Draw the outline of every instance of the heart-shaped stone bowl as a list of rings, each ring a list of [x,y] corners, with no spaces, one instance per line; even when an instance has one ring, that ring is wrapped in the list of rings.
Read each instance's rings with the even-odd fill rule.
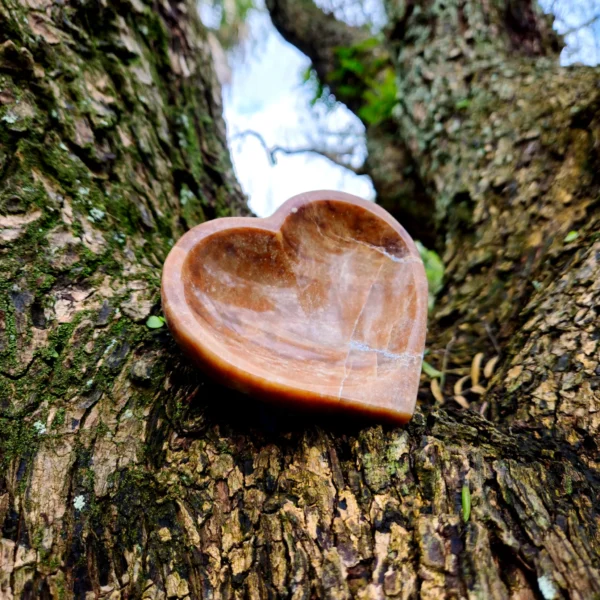
[[[226,385],[261,398],[287,404],[330,411],[347,411],[398,423],[408,422],[414,412],[425,340],[428,292],[425,271],[415,244],[398,222],[381,207],[351,195],[332,191],[316,191],[292,197],[269,218],[219,218],[194,227],[179,240],[168,255],[162,275],[162,307],[173,336],[196,363]]]

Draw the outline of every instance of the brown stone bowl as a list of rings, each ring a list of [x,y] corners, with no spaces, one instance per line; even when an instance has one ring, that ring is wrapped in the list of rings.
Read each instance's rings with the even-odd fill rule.
[[[424,269],[416,247],[407,232],[381,207],[351,195],[332,191],[316,191],[292,197],[269,218],[220,218],[194,227],[176,243],[165,262],[162,279],[163,310],[173,336],[195,362],[226,385],[261,398],[308,408],[349,411],[403,424],[411,418],[415,407],[425,340],[428,290]]]

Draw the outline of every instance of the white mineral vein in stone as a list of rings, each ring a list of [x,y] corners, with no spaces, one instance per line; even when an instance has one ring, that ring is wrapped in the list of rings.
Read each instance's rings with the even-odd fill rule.
[[[360,319],[364,311],[367,306],[369,297],[372,289],[379,277],[381,271],[383,267],[383,262],[379,268],[367,292],[363,306],[360,311],[354,324],[353,329],[350,335],[348,351],[344,364],[344,376],[340,384],[338,395],[338,399],[341,399],[344,383],[348,376],[347,365],[352,349],[353,338],[355,334]]]
[[[392,359],[401,362],[405,364],[409,364],[422,359],[422,355],[408,352],[400,353],[393,353],[386,349],[381,349],[373,348],[361,342],[351,340],[349,344],[350,348],[353,349],[366,352],[373,352],[386,358]]]

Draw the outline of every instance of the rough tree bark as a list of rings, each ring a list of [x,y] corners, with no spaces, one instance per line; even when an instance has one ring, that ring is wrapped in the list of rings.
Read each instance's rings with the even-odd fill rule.
[[[419,410],[408,427],[393,429],[275,413],[203,379],[180,354],[166,331],[146,328],[146,316],[158,313],[160,265],[174,238],[200,220],[246,210],[227,158],[218,95],[204,36],[191,5],[135,2],[54,4],[43,0],[0,0],[0,220],[1,260],[0,352],[0,598],[581,598],[600,598],[599,459],[597,436],[600,424],[598,299],[600,295],[600,239],[597,234],[599,73],[591,68],[560,69],[557,42],[547,22],[527,0],[390,2],[389,54],[397,74],[401,103],[396,115],[397,142],[410,159],[421,190],[435,205],[435,223],[445,248],[448,281],[431,322],[429,361],[446,370],[444,393],[462,385],[474,411],[436,404],[424,376]],[[478,368],[480,354],[501,357],[495,370]],[[457,383],[468,372],[472,382]]]

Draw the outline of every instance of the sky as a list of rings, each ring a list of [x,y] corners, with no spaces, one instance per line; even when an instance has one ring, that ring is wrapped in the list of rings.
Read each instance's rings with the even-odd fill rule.
[[[356,117],[341,105],[329,112],[322,107],[316,110],[310,108],[311,86],[302,83],[302,78],[310,64],[309,60],[291,45],[285,42],[271,24],[267,14],[256,12],[250,19],[253,40],[244,58],[234,60],[231,81],[223,90],[224,111],[232,157],[237,176],[250,201],[250,207],[259,216],[268,216],[290,196],[313,189],[335,189],[352,193],[373,200],[374,193],[369,177],[360,176],[331,163],[323,157],[306,153],[288,155],[278,152],[275,156],[276,164],[272,165],[268,153],[257,136],[240,134],[251,131],[259,133],[268,147],[280,146],[290,149],[304,148],[315,145],[317,137],[321,141],[320,131],[343,131],[350,128],[357,133],[354,137],[355,161],[357,167],[366,152],[362,126]]]
[[[323,106],[311,108],[312,88],[303,82],[303,76],[310,64],[309,60],[281,37],[272,25],[266,11],[253,11],[248,22],[250,37],[242,52],[237,52],[230,61],[231,68],[230,81],[223,86],[224,115],[227,126],[229,143],[236,174],[256,216],[268,216],[289,197],[302,192],[317,189],[334,189],[349,192],[367,199],[374,199],[374,191],[368,176],[358,176],[317,155],[304,153],[289,155],[277,153],[274,165],[264,144],[269,148],[276,146],[294,149],[318,146],[340,139],[338,135],[324,136],[323,132],[353,131],[347,143],[354,150],[353,162],[357,167],[365,155],[364,131],[360,121],[340,104],[328,112]],[[600,0],[540,0],[544,10],[553,10],[557,17],[555,28],[560,32],[567,32],[591,21],[600,11]],[[567,36],[567,47],[561,56],[563,64],[583,63],[596,65],[600,60],[600,21],[595,21]]]

